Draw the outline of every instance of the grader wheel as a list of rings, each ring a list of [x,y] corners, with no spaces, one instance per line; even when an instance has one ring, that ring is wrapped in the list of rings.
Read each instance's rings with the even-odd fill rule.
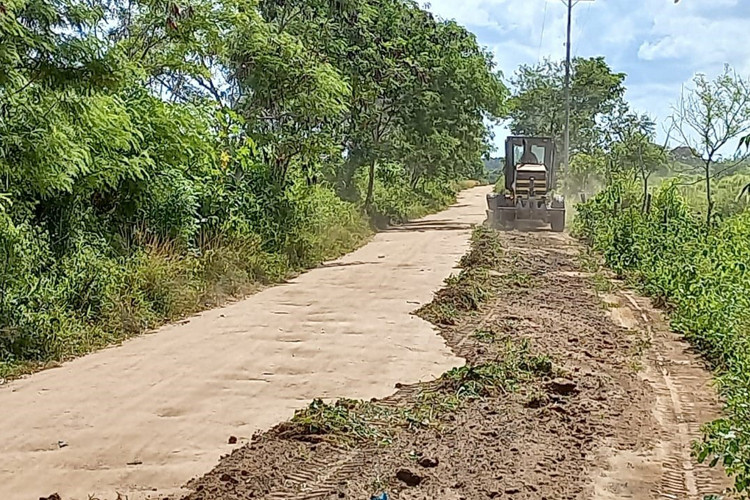
[[[553,212],[550,217],[551,229],[554,232],[563,232],[565,228],[565,212]]]

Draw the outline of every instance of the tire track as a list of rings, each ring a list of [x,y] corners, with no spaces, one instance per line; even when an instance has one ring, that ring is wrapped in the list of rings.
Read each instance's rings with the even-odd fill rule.
[[[696,356],[689,352],[686,343],[670,330],[661,315],[647,304],[641,305],[631,293],[622,292],[633,312],[639,318],[640,328],[646,332],[652,347],[647,356],[647,364],[642,377],[653,387],[656,400],[654,410],[655,416],[661,427],[660,437],[661,441],[655,448],[655,465],[659,467],[660,480],[652,491],[652,498],[699,500],[709,493],[720,493],[728,484],[724,471],[696,463],[691,452],[692,442],[701,437],[700,428],[702,423],[716,417],[718,402],[710,386],[710,374],[705,370]]]
[[[300,500],[314,500],[323,499],[336,492],[339,483],[354,474],[361,468],[365,451],[342,452],[343,456],[338,456],[319,458],[314,458],[306,462],[301,469],[285,474],[282,488],[268,494],[265,498],[269,500],[286,500],[294,498]]]

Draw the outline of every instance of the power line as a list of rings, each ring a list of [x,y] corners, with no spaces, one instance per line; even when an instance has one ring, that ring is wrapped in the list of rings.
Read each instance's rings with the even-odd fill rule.
[[[544,36],[546,24],[547,11],[548,5],[548,0],[545,0],[544,9],[544,14],[542,27],[539,45],[538,56],[538,63],[541,59],[541,51],[543,43]]]

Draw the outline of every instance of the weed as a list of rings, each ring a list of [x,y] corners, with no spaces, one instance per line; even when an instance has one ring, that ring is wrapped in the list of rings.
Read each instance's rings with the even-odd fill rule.
[[[592,275],[592,280],[595,290],[600,293],[609,293],[613,291],[614,287],[610,279],[600,272],[596,272],[596,273]]]
[[[640,357],[651,348],[652,344],[651,339],[645,335],[636,333],[636,338],[634,339],[630,349],[630,355],[634,357]]]
[[[442,388],[454,393],[460,397],[482,397],[489,396],[499,391],[505,392],[514,388],[518,382],[528,380],[534,376],[546,376],[552,372],[552,364],[549,357],[529,354],[529,342],[525,339],[517,343],[507,339],[495,361],[476,366],[469,365],[449,371],[440,379]]]
[[[513,272],[502,275],[502,279],[505,285],[512,287],[521,288],[528,288],[532,287],[534,282],[533,278],[530,274],[514,270]]]
[[[335,441],[347,444],[365,440],[374,441],[383,441],[389,438],[386,423],[394,417],[393,411],[385,407],[368,402],[345,399],[340,399],[331,405],[317,398],[307,408],[296,411],[294,417],[289,421],[279,425],[278,429],[282,437],[308,440],[321,440],[327,437]]]
[[[603,310],[608,311],[615,309],[616,309],[620,306],[617,302],[613,302],[605,300],[601,300],[600,302],[600,306]]]
[[[497,333],[491,328],[487,329],[480,329],[475,331],[471,336],[481,342],[488,343],[493,343],[497,338]]]
[[[629,364],[630,368],[634,373],[638,373],[644,369],[644,365],[643,364],[639,359],[634,358],[630,360]]]
[[[600,262],[601,258],[589,247],[584,247],[577,255],[578,264],[583,271],[588,272],[594,273],[599,271],[601,267]]]
[[[416,313],[421,317],[435,324],[453,325],[460,314],[478,310],[480,305],[490,298],[492,282],[488,269],[481,268],[468,268],[463,270],[456,276],[454,275],[445,280],[445,287],[436,293],[432,302],[419,309]]]

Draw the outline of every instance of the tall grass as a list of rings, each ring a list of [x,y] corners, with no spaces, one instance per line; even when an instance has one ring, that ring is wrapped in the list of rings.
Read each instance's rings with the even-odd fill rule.
[[[750,193],[742,193],[744,187],[750,183],[750,174],[741,172],[713,179],[711,185],[712,195],[714,203],[714,212],[718,217],[723,218],[740,213],[750,206]],[[705,178],[701,175],[681,176],[668,175],[666,176],[656,176],[652,179],[651,186],[658,188],[664,185],[670,185],[676,188],[690,208],[698,214],[705,213],[707,206]]]
[[[364,216],[360,204],[344,201],[329,187],[298,184],[257,212],[244,211],[224,216],[227,220],[211,229],[195,228],[193,236],[181,237],[179,231],[157,232],[150,225],[118,226],[120,232],[113,235],[111,227],[96,219],[69,235],[71,244],[63,252],[56,252],[49,233],[29,223],[13,223],[8,214],[0,213],[0,378],[12,377],[95,350],[257,290],[260,286],[280,282],[290,275],[351,251],[367,241],[372,232],[372,221]],[[444,208],[454,200],[459,184],[426,184],[415,190],[404,183],[377,182],[376,209],[388,221],[401,221]]]
[[[193,245],[186,246],[180,239],[166,239],[157,235],[135,231],[128,236],[131,241],[125,254],[113,251],[113,247],[94,233],[85,233],[71,250],[58,257],[51,251],[48,236],[25,224],[11,225],[5,215],[6,231],[0,231],[0,247],[5,249],[5,272],[0,272],[0,378],[11,377],[109,345],[165,323],[222,303],[230,298],[241,297],[263,285],[279,282],[292,273],[349,252],[366,241],[371,233],[370,225],[356,205],[340,200],[332,190],[315,185],[289,195],[295,197],[295,209],[288,226],[279,228],[279,240],[273,249],[260,237],[251,233],[219,232],[199,236]]]

